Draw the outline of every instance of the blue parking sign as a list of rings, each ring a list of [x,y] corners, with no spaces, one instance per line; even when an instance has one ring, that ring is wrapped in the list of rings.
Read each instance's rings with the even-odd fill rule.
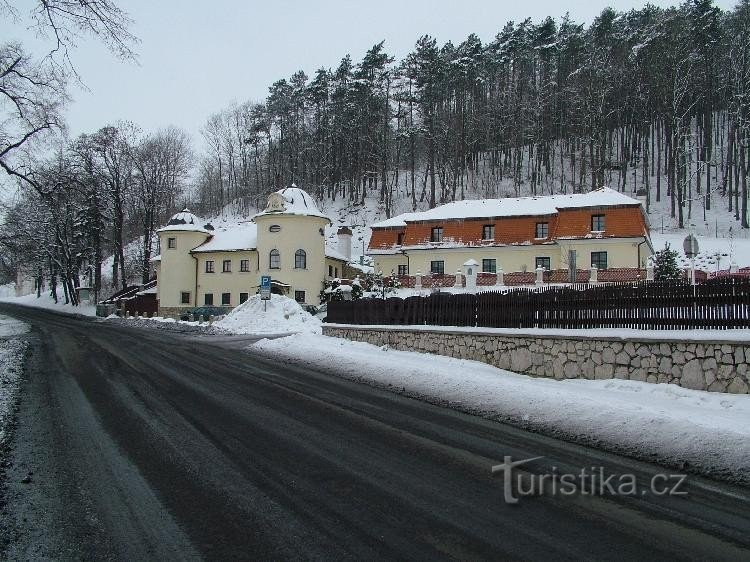
[[[260,292],[262,300],[270,300],[271,290],[271,277],[265,275],[261,277]]]

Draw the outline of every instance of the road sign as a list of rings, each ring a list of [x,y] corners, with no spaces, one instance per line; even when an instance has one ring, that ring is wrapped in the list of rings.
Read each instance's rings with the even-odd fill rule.
[[[689,234],[684,240],[683,245],[684,252],[686,256],[690,259],[694,258],[698,254],[699,250],[699,246],[698,242],[696,238],[693,234]]]
[[[261,278],[260,292],[262,300],[270,300],[271,296],[271,277],[263,275]]]

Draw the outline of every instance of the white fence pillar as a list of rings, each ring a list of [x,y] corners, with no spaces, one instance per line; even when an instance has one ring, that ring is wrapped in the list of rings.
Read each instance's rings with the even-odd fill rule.
[[[536,285],[542,285],[544,282],[544,268],[542,267],[537,267],[536,270],[536,279],[535,281]]]
[[[592,264],[590,271],[590,277],[589,282],[593,284],[599,283],[598,282],[598,270],[596,266]]]

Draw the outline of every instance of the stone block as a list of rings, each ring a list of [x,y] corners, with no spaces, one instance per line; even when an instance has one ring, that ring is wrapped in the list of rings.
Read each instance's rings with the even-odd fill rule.
[[[628,367],[624,366],[617,366],[615,369],[614,377],[620,379],[627,380],[629,377],[629,371]]]
[[[743,348],[739,346],[735,348],[734,353],[734,361],[735,365],[739,365],[745,363],[745,354]]]
[[[691,360],[683,367],[680,381],[680,385],[686,388],[698,390],[706,390],[706,384],[703,370],[699,360]]]
[[[614,365],[610,363],[606,363],[601,365],[596,366],[594,372],[594,377],[597,379],[609,379],[613,377],[614,373]]]
[[[727,388],[727,392],[734,394],[747,394],[750,389],[745,381],[740,377],[735,377],[729,384]]]
[[[630,365],[631,361],[630,355],[626,352],[624,351],[620,351],[616,356],[616,364],[619,365]]]
[[[672,368],[672,359],[669,357],[662,357],[659,363],[659,371],[663,373],[667,373],[671,372]]]

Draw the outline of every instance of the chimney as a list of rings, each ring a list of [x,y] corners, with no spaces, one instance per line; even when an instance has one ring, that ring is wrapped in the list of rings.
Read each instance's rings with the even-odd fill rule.
[[[343,254],[346,258],[349,263],[351,260],[352,247],[351,245],[352,235],[352,231],[348,227],[344,226],[339,228],[337,232],[338,240],[338,248],[339,252]]]

